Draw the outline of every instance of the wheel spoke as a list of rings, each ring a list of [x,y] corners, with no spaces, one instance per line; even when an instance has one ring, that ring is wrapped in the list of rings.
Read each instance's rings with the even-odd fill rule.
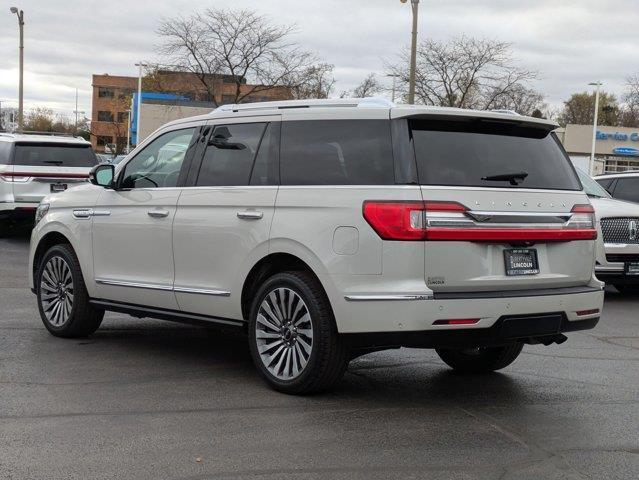
[[[298,344],[300,344],[308,356],[310,356],[311,350],[311,345],[305,341],[302,337],[298,337]]]
[[[295,348],[299,357],[301,368],[302,369],[306,366],[307,362],[307,360],[304,356],[298,342],[298,343],[295,344]]]
[[[282,334],[278,333],[273,333],[267,332],[263,330],[258,329],[256,332],[256,338],[261,339],[280,339]]]
[[[274,325],[275,325],[279,328],[282,324],[282,322],[272,310],[270,306],[266,300],[262,303],[261,308],[273,321]]]
[[[271,367],[273,363],[277,360],[285,348],[285,344],[281,344],[275,351],[268,355],[268,362],[266,366]]]
[[[310,315],[307,313],[306,313],[295,322],[294,323],[295,326],[298,326],[303,323],[310,323]]]
[[[258,346],[258,350],[260,354],[262,354],[271,350],[275,347],[281,345],[283,345],[283,343],[280,339],[276,341],[268,344]]]
[[[270,298],[274,309],[278,319],[280,320],[280,324],[284,322],[284,317],[280,308],[279,303],[280,303],[276,292],[278,291],[274,291],[269,294],[269,298]]]
[[[260,314],[258,314],[257,321],[259,323],[263,325],[269,329],[278,332],[278,337],[280,336],[279,331],[279,327],[275,325],[267,319],[267,318]]]

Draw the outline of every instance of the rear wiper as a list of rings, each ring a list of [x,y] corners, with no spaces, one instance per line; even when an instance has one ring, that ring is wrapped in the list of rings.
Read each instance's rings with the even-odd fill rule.
[[[510,184],[515,186],[523,182],[529,173],[521,171],[523,172],[509,173],[505,174],[493,175],[480,178],[486,181],[506,181],[510,182]]]
[[[62,160],[44,160],[43,164],[44,163],[60,165],[64,163],[63,162]]]

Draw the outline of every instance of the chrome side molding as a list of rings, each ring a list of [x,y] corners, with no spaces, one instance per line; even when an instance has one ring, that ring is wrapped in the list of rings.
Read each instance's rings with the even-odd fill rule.
[[[195,294],[216,296],[229,297],[231,292],[227,291],[214,289],[201,289],[197,288],[181,287],[177,286],[172,288],[174,292]]]
[[[77,219],[84,219],[89,218],[95,216],[110,216],[111,212],[107,210],[82,209],[81,209],[73,209],[73,216]]]
[[[224,297],[228,297],[231,295],[230,291],[215,289],[204,289],[166,285],[152,284],[109,279],[97,278],[96,277],[95,282],[102,285],[118,286],[153,290],[170,291],[181,293],[186,293]]]
[[[354,301],[412,301],[429,300],[433,299],[433,294],[393,294],[391,295],[347,295],[343,297],[349,302]]]

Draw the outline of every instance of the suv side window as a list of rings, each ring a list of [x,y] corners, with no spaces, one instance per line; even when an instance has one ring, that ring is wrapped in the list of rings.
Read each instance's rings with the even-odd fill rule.
[[[10,164],[12,148],[12,143],[10,142],[0,142],[0,165],[6,165]]]
[[[391,136],[389,120],[319,120],[317,121],[291,121],[282,123],[281,179],[283,185],[387,185],[395,183]]]
[[[208,141],[208,145],[204,154],[195,186],[248,186],[255,159],[267,126],[267,123],[245,123],[239,124],[219,125],[215,127]]]
[[[619,178],[615,187],[614,192],[614,197],[620,199],[639,203],[639,178]]]
[[[610,191],[610,188],[612,184],[615,179],[613,178],[605,178],[603,179],[597,179],[596,181],[604,188]]]
[[[120,187],[125,189],[142,188],[176,187],[183,161],[196,128],[187,128],[166,133],[155,139],[126,164],[120,183]]]

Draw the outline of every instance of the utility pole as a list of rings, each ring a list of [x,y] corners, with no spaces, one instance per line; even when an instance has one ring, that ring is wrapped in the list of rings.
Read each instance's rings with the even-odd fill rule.
[[[385,76],[393,78],[392,79],[392,96],[391,98],[392,102],[395,102],[396,94],[396,79],[401,76],[398,74],[388,74]]]
[[[417,30],[418,24],[419,0],[411,0],[412,14],[412,27],[411,50],[409,82],[408,104],[414,104],[415,100],[416,63],[417,49]],[[407,0],[399,0],[403,3],[407,3]]]
[[[75,109],[73,113],[75,114],[75,132],[77,135],[78,125],[78,114],[85,114],[85,112],[83,111],[79,111],[78,108],[78,90],[76,87],[75,92]]]
[[[11,13],[16,14],[18,18],[19,28],[19,100],[19,104],[18,119],[19,131],[23,130],[24,119],[23,98],[23,75],[24,53],[24,12],[16,7],[11,7],[10,9]]]
[[[135,137],[136,146],[140,144],[141,122],[141,102],[142,88],[142,68],[149,66],[141,61],[134,65],[139,67],[138,86],[137,104],[136,106],[137,110],[136,115],[136,139]]]
[[[594,117],[592,139],[591,152],[589,169],[589,173],[592,177],[594,174],[595,161],[596,145],[596,140],[598,121],[599,100],[600,96],[600,87],[602,86],[602,82],[594,82],[588,84],[591,86],[596,86],[595,99],[595,104]]]

